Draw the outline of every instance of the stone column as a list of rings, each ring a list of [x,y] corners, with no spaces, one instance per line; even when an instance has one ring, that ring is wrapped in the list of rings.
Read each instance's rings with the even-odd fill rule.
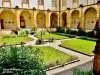
[[[16,28],[19,29],[20,29],[20,15],[18,10],[20,9],[15,9],[16,18],[15,16],[16,22]]]
[[[39,27],[37,26],[37,22],[36,18],[38,11],[36,9],[34,12],[34,24],[35,28]]]
[[[80,5],[80,17],[79,15],[80,19],[80,26],[82,29],[86,29],[84,27],[84,16],[83,11],[83,7],[84,6]]]
[[[50,28],[50,11],[47,11],[46,14],[46,27],[49,28]]]
[[[32,14],[31,20],[32,24],[32,28],[36,27],[34,25],[34,18]]]
[[[67,8],[67,13],[68,11],[67,16],[67,27],[70,28],[71,28],[71,17],[70,12],[70,8]]]
[[[1,29],[1,19],[0,21],[0,31]]]

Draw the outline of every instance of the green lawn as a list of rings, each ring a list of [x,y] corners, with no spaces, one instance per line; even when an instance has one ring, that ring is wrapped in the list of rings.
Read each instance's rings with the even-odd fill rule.
[[[65,40],[61,45],[61,46],[73,49],[77,51],[85,53],[90,55],[94,53],[92,51],[94,50],[96,43],[97,42],[85,40],[79,39],[73,39],[71,40]]]
[[[27,36],[24,36],[20,37],[16,36],[16,37],[3,38],[0,38],[0,45],[2,45],[4,43],[8,44],[6,45],[13,44],[19,44],[21,42],[27,42],[33,39]]]
[[[61,35],[51,33],[50,36],[50,38],[53,38],[57,40],[60,39],[65,39],[69,37]],[[44,36],[43,34],[43,39],[49,39],[49,33],[47,32],[45,32]],[[40,32],[36,34],[39,39],[41,37],[41,33]]]
[[[57,60],[58,61],[59,61],[60,64],[63,64],[73,60],[77,58],[70,55],[63,53],[53,48],[46,46],[38,47],[34,46],[33,49],[39,48],[43,53],[42,59],[43,59],[46,64],[47,65],[54,64],[57,65],[55,64]]]

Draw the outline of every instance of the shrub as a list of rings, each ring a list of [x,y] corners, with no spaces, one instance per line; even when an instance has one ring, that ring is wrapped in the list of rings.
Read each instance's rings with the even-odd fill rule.
[[[71,34],[76,35],[78,33],[76,32],[78,31],[69,29],[65,32],[68,34]]]
[[[75,35],[67,34],[67,37],[71,38],[75,38],[76,36]]]
[[[42,53],[41,53],[39,49],[33,50],[32,51],[32,47],[27,46],[26,48],[22,43],[21,47],[13,46],[15,45],[8,46],[1,48],[0,49],[0,65],[4,67],[2,68],[9,69],[13,69],[14,67],[15,70],[12,72],[16,74],[17,72],[17,75],[25,75],[26,72],[26,74],[27,75],[27,73],[32,73],[34,75],[46,75],[45,66],[41,58],[40,57]],[[15,69],[19,69],[19,71],[15,71],[17,70]],[[1,68],[0,68],[1,70],[3,69]]]
[[[94,37],[94,32],[92,31],[88,32],[87,33],[87,37],[92,37],[90,38]]]
[[[88,40],[88,37],[85,36],[81,36],[80,39],[83,39]]]
[[[71,34],[76,35],[77,33],[77,31],[75,30],[71,30]]]
[[[56,27],[57,31],[56,32],[60,33],[64,33],[65,31],[66,30],[62,27]]]
[[[0,67],[0,73],[4,72],[3,71],[3,67],[1,65]]]
[[[73,75],[93,75],[93,74],[92,70],[83,70],[77,69],[73,69]]]
[[[25,30],[25,34],[29,34],[29,31],[27,30]]]
[[[86,32],[84,30],[80,29],[79,29],[77,33],[78,36],[86,36]]]
[[[71,29],[69,29],[65,32],[68,34],[71,34]]]
[[[35,34],[35,32],[33,28],[30,32],[31,35]]]
[[[19,36],[23,36],[26,35],[25,31],[24,30],[20,30],[19,35]]]
[[[49,41],[50,42],[54,42],[54,38],[50,38]]]
[[[44,43],[42,39],[39,39],[36,41],[36,45],[39,45]]]

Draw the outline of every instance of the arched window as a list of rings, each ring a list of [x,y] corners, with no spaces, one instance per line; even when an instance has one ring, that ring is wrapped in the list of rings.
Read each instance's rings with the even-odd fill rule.
[[[66,0],[62,0],[62,6],[66,6]]]
[[[78,0],[73,0],[73,4],[74,3],[78,2]]]
[[[41,5],[45,4],[44,3],[44,0],[38,0],[38,4]]]
[[[79,6],[79,0],[73,0],[73,8],[75,8]]]
[[[22,2],[27,3],[28,3],[28,0],[22,0]]]
[[[57,0],[52,0],[52,7],[57,7]]]
[[[10,0],[2,0],[5,2],[10,2]]]

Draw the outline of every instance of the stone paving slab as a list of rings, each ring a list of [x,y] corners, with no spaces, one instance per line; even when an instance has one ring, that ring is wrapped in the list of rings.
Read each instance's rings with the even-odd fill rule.
[[[93,67],[93,61],[90,61],[82,65],[76,67],[74,68],[78,68],[84,70],[91,70]],[[71,69],[63,71],[59,73],[53,75],[73,75],[73,68],[71,68]]]

